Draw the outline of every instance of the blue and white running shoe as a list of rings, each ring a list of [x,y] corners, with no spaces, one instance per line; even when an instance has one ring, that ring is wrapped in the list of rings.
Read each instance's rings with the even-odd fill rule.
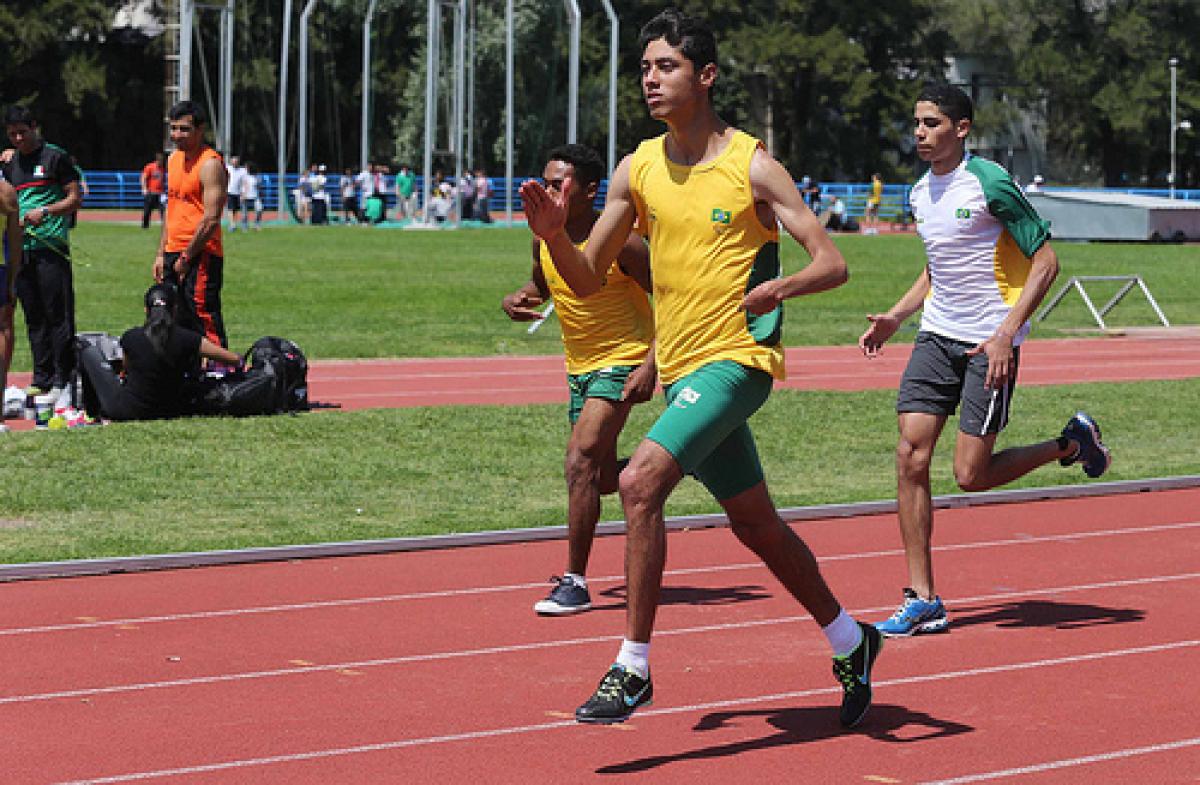
[[[904,601],[890,618],[875,625],[879,632],[888,637],[907,637],[915,634],[940,632],[948,627],[948,620],[945,609],[940,597],[929,600],[922,599],[910,588],[904,588]]]
[[[1109,449],[1102,443],[1100,428],[1089,415],[1081,411],[1076,413],[1068,422],[1062,432],[1062,436],[1078,444],[1079,448],[1076,454],[1068,458],[1060,459],[1060,465],[1067,466],[1080,462],[1087,477],[1097,478],[1103,475],[1111,465],[1112,459]]]

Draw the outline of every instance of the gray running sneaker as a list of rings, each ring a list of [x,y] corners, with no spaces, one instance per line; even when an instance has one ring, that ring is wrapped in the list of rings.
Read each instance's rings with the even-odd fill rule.
[[[568,576],[554,576],[551,580],[554,586],[547,598],[536,603],[534,609],[537,614],[550,616],[568,615],[586,611],[591,608],[590,595],[586,588]]]

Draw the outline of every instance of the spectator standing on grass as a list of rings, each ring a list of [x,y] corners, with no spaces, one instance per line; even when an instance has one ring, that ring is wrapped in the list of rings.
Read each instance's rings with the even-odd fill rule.
[[[303,225],[309,222],[311,215],[312,193],[312,169],[300,171],[297,181],[297,186],[293,192],[297,222]]]
[[[166,157],[164,153],[160,152],[155,154],[154,160],[146,164],[141,173],[140,182],[143,201],[142,228],[149,229],[152,213],[157,210],[160,217],[160,223],[165,220]]]
[[[43,139],[39,125],[33,113],[26,107],[12,106],[5,112],[6,133],[15,150],[3,164],[3,177],[17,191],[19,219],[23,227],[22,260],[15,284],[26,322],[33,363],[32,392],[57,394],[68,384],[75,367],[75,307],[69,237],[69,217],[82,203],[78,169],[67,152]]]
[[[369,162],[356,176],[355,180],[358,189],[360,210],[359,217],[360,223],[367,224],[368,221],[366,213],[369,201],[374,194],[375,181],[374,172],[374,162]]]
[[[260,191],[260,178],[257,167],[252,161],[246,164],[246,174],[243,179],[241,196],[242,208],[242,230],[248,230],[249,215],[252,209],[255,215],[255,230],[261,230],[263,207]]]
[[[358,188],[356,180],[351,169],[346,167],[340,179],[340,192],[342,200],[343,219],[346,224],[356,223],[359,219],[360,209],[358,198]]]
[[[1057,438],[994,452],[995,440],[1008,422],[1022,342],[1030,329],[1029,321],[1060,269],[1050,239],[1049,224],[1040,217],[1002,166],[966,153],[965,142],[973,124],[972,100],[957,87],[936,84],[921,91],[914,108],[916,152],[931,167],[912,189],[911,204],[929,260],[914,284],[886,313],[867,315],[870,325],[858,341],[865,355],[875,357],[908,317],[923,309],[920,328],[899,388],[897,403],[899,441],[896,452],[898,519],[906,555],[909,583],[897,612],[876,626],[888,637],[945,630],[949,618],[935,590],[931,551],[933,518],[929,468],[936,444],[948,417],[961,406],[954,456],[954,477],[964,491],[980,491],[1004,485],[1055,459],[1065,466],[1079,462],[1088,477],[1100,477],[1112,462],[1094,419],[1081,412],[1072,417]]]
[[[627,588],[625,635],[614,663],[576,715],[578,722],[619,723],[651,700],[650,639],[658,607],[666,552],[664,504],[685,474],[694,474],[721,504],[739,541],[754,552],[821,627],[834,655],[834,673],[842,685],[841,723],[848,728],[861,722],[871,701],[870,673],[881,643],[878,631],[848,615],[826,585],[812,551],[779,516],[771,500],[747,420],[767,400],[775,378],[783,378],[782,301],[836,287],[846,280],[846,265],[839,251],[803,202],[793,179],[757,140],[727,124],[713,109],[711,94],[717,75],[716,38],[702,21],[669,8],[647,23],[641,32],[641,85],[650,116],[667,124],[667,134],[643,141],[613,174],[606,204],[581,251],[565,231],[566,200],[577,185],[567,181],[560,196],[531,180],[520,187],[530,227],[547,245],[556,269],[576,294],[585,298],[604,288],[604,275],[634,227],[649,237],[652,266],[657,364],[669,403],[620,475],[620,493],[627,523],[625,575]],[[812,262],[791,277],[779,278],[779,224],[805,248]]]
[[[458,188],[461,199],[461,220],[472,220],[475,216],[476,182],[473,173],[469,170],[465,170],[459,180]]]
[[[395,189],[397,200],[397,208],[398,218],[405,220],[412,220],[416,217],[415,182],[415,176],[409,166],[402,165],[395,179]]]
[[[490,211],[491,184],[483,169],[479,168],[475,172],[475,219],[485,223],[492,223]]]
[[[314,164],[311,170],[310,179],[312,194],[311,224],[322,225],[328,224],[329,218],[329,197],[327,186],[326,166]]]
[[[656,382],[655,363],[650,350],[653,337],[653,321],[647,293],[650,289],[649,255],[644,240],[632,232],[605,274],[605,284],[599,292],[586,298],[578,297],[557,272],[544,243],[535,236],[532,245],[533,268],[528,283],[502,300],[503,310],[514,321],[532,321],[544,318],[538,308],[552,297],[561,327],[567,367],[570,402],[568,412],[571,431],[566,450],[565,473],[568,490],[568,542],[567,567],[561,578],[554,578],[551,594],[533,607],[541,615],[565,615],[587,610],[592,606],[585,576],[600,510],[601,496],[616,491],[619,466],[616,455],[617,440],[633,405],[651,399]],[[593,203],[606,167],[596,152],[584,146],[570,143],[550,151],[542,180],[549,192],[560,195],[567,180],[575,185],[567,200],[566,234],[575,245],[584,243],[598,216]]]
[[[243,208],[242,201],[242,189],[243,181],[247,171],[238,156],[230,156],[227,166],[227,207],[230,231],[236,231],[239,215]]]
[[[80,202],[76,209],[72,210],[68,217],[68,228],[74,230],[77,225],[79,211],[82,207],[87,197],[90,193],[90,188],[84,171],[75,158],[71,156],[71,163],[77,173],[80,190]]]
[[[168,111],[171,140],[177,148],[168,159],[168,195],[167,214],[157,255],[152,269],[154,281],[171,283],[179,288],[182,299],[180,325],[203,335],[218,346],[228,348],[221,305],[224,264],[221,223],[227,195],[227,172],[219,154],[205,142],[207,119],[202,106],[190,101],[180,101]]]
[[[883,188],[883,182],[879,173],[874,173],[872,177],[864,214],[864,234],[878,234],[878,223],[879,209],[881,204]]]
[[[23,231],[21,227],[17,193],[9,183],[0,178],[0,216],[5,222],[2,252],[0,259],[0,391],[7,390],[7,374],[10,367],[15,338],[13,318],[14,304],[14,283],[20,272],[22,255]],[[8,428],[0,420],[0,433]]]

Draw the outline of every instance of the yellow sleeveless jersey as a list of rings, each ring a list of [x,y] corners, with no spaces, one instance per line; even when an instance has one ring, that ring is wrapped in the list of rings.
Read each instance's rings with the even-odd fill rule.
[[[671,163],[665,152],[666,135],[641,142],[631,159],[630,184],[637,211],[638,227],[649,239],[652,266],[658,372],[662,381],[668,384],[711,362],[727,360],[767,372],[779,380],[785,376],[783,351],[781,347],[782,308],[761,316],[751,315],[741,306],[745,293],[759,283],[779,276],[778,230],[765,228],[757,217],[749,177],[750,162],[761,142],[739,130],[714,160],[690,167]]]
[[[549,288],[561,326],[567,370],[571,374],[581,374],[616,365],[640,365],[647,356],[654,332],[653,318],[647,294],[635,280],[623,272],[615,260],[610,267],[604,288],[586,299],[577,297],[559,274],[544,243],[539,243],[541,267]]]

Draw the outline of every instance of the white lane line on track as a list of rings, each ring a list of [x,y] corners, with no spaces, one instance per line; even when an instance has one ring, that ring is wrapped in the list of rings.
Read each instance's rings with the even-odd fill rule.
[[[72,781],[58,785],[101,785],[212,772],[400,749],[564,729],[578,726],[572,719],[553,722],[491,729],[339,748],[132,773]],[[874,682],[874,688],[900,687],[938,681],[1013,672],[1128,656],[1151,654],[1200,646],[1200,640],[1184,640],[1132,648],[1095,652],[1059,658],[1045,659],[878,681]],[[840,694],[841,687],[833,686],[707,702],[683,706],[643,710],[637,714],[640,719],[706,711],[827,695]]]
[[[560,639],[459,650],[406,655],[368,660],[203,676],[168,680],[96,687],[0,697],[0,706],[99,695],[137,692],[145,690],[206,685],[271,678],[410,664],[504,654],[617,641],[621,639],[620,635],[611,634],[568,639]],[[949,599],[944,600],[952,607],[957,604],[987,602],[1009,599],[1099,590],[1122,589],[1137,586],[1200,579],[1200,572],[1171,576],[1156,576],[1071,586],[1024,590]],[[807,614],[764,619],[740,621],[655,631],[656,636],[663,637],[710,633],[795,623],[812,619]],[[893,609],[893,605],[852,610],[855,616],[885,612]]]
[[[435,599],[529,590],[546,587],[545,581],[527,583],[455,589],[296,603],[103,620],[0,629],[0,637],[102,628],[116,626],[198,620],[261,614],[301,611],[416,600]],[[1161,533],[1200,527],[1200,521],[1063,534],[1014,538],[935,546],[934,553],[1007,546],[1069,541],[1112,536]],[[760,561],[734,564],[672,569],[664,572],[666,578],[690,575],[766,569]],[[817,557],[820,563],[903,556],[903,549],[891,549]],[[624,576],[615,575],[588,578],[589,585],[624,583]]]
[[[921,783],[921,785],[960,785],[997,779],[1013,777],[1088,764],[1106,762],[1144,755],[1172,751],[1200,745],[1200,738],[1193,738],[1126,749],[1007,769],[961,776],[952,778]]]

